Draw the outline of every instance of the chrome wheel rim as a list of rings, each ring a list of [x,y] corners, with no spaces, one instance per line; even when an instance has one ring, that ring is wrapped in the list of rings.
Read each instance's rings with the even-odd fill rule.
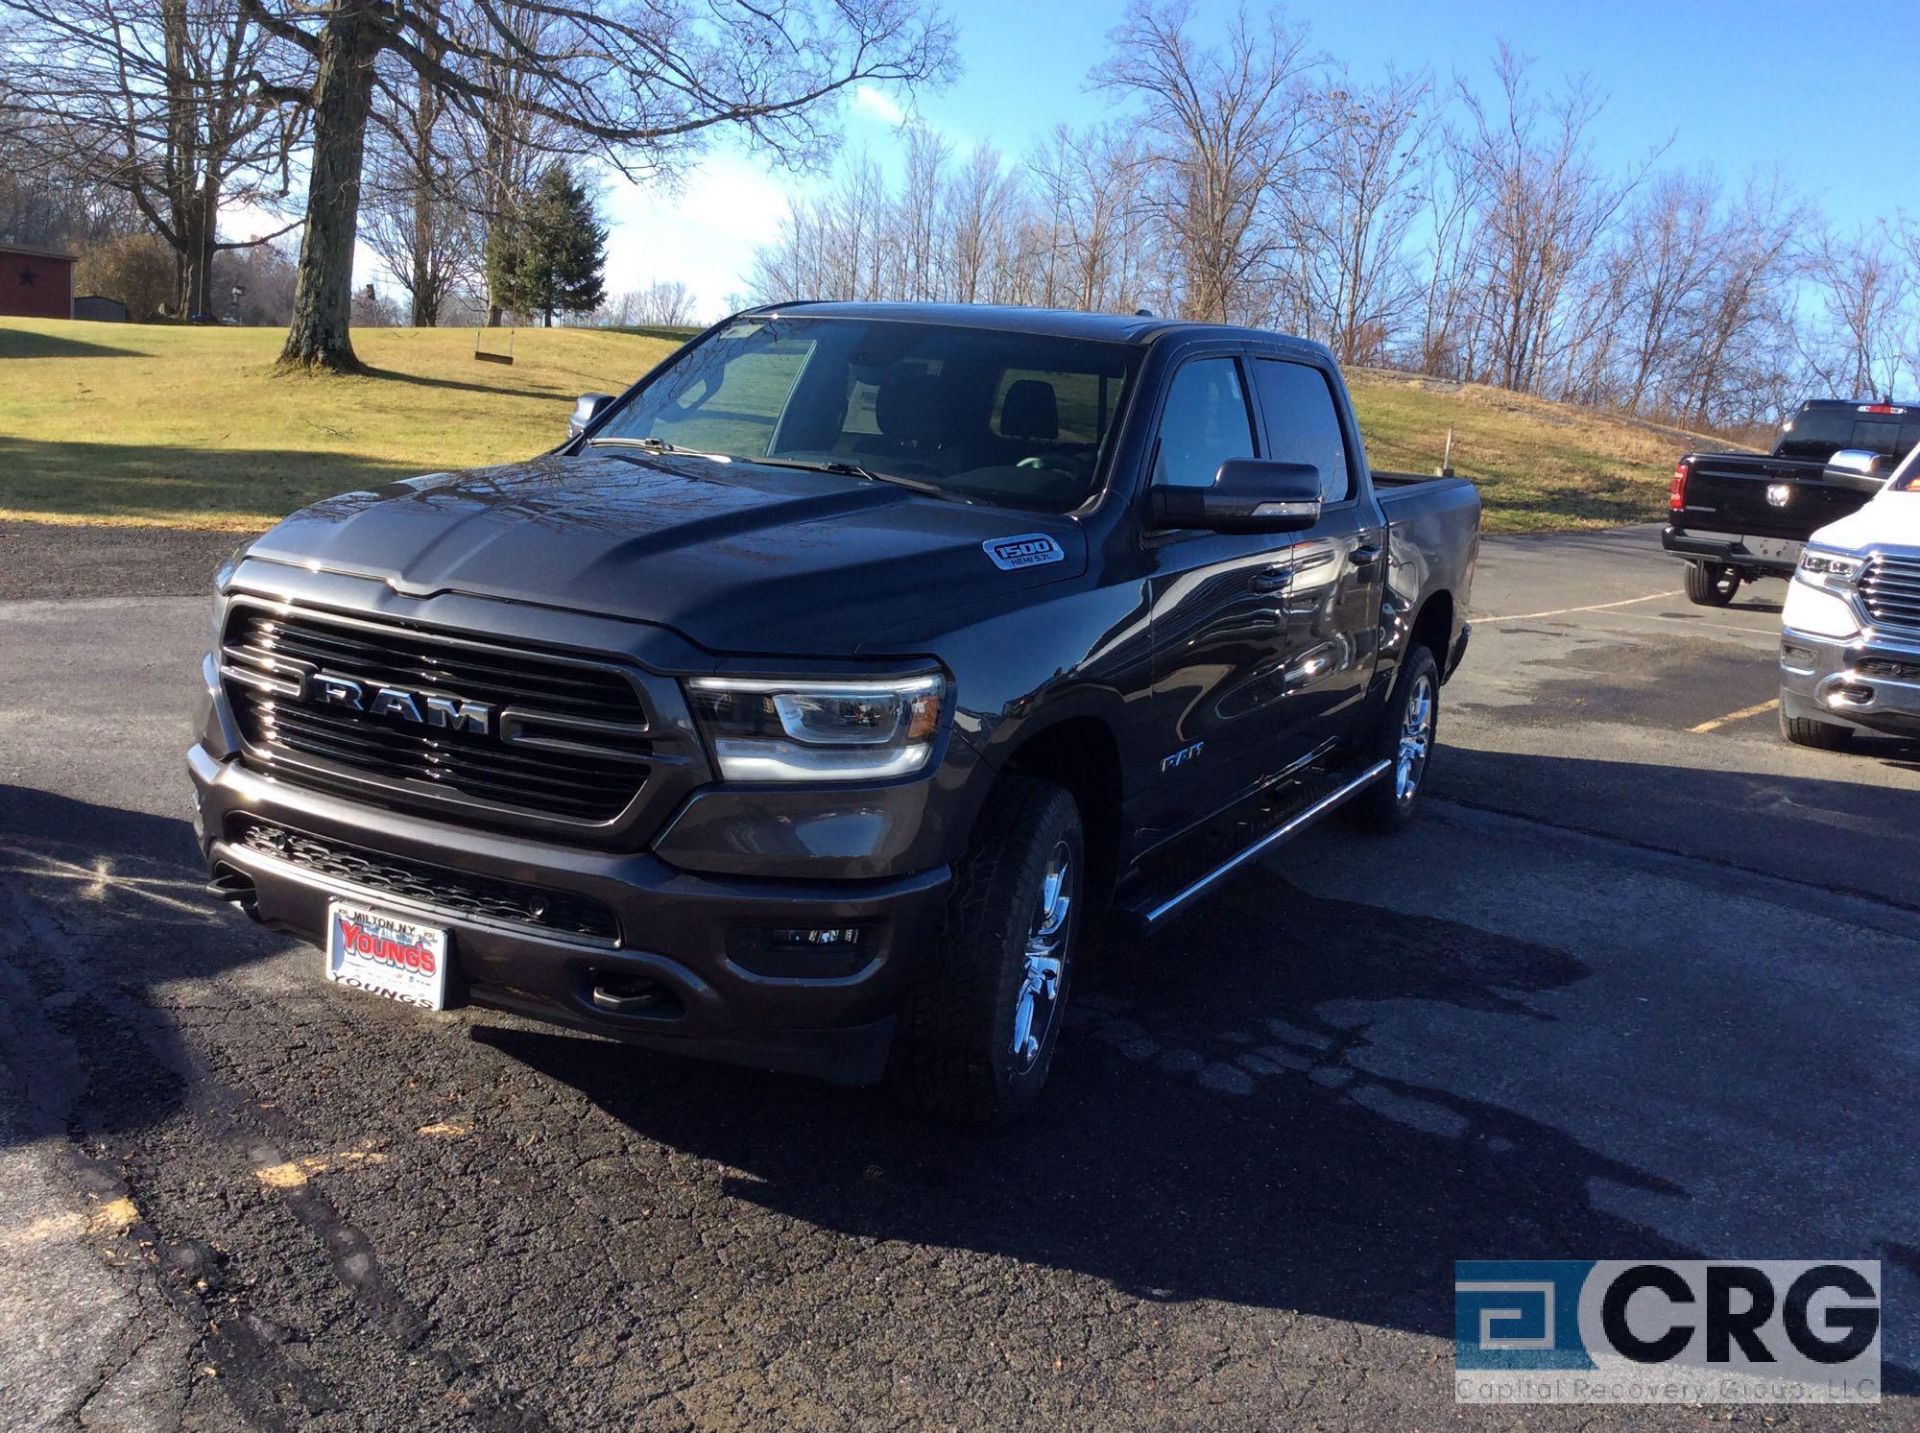
[[[1434,682],[1429,675],[1422,674],[1417,680],[1405,709],[1395,762],[1395,799],[1402,805],[1410,803],[1417,794],[1431,748],[1436,714],[1436,698]]]
[[[1064,967],[1074,895],[1072,857],[1066,842],[1060,840],[1050,854],[1026,940],[1021,980],[1016,990],[1010,1051],[1016,1071],[1026,1072],[1039,1060],[1058,1018],[1064,993]]]

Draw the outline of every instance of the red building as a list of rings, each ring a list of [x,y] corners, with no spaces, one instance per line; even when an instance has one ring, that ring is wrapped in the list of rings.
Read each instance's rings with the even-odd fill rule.
[[[0,316],[68,319],[72,317],[74,256],[53,251],[14,246],[0,245]]]

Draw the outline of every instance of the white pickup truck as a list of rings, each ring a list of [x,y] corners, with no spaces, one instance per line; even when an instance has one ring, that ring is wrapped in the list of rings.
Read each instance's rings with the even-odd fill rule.
[[[1877,496],[1852,514],[1812,533],[1790,586],[1783,616],[1780,723],[1787,740],[1804,745],[1837,750],[1862,731],[1920,738],[1920,447],[1914,448],[1900,464]]]

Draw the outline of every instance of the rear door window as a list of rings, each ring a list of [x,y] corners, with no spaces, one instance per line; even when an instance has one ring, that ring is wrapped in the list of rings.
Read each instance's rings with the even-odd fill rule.
[[[1328,381],[1320,370],[1309,365],[1274,359],[1256,359],[1253,364],[1254,380],[1265,418],[1268,449],[1267,457],[1275,461],[1314,465],[1320,472],[1323,501],[1330,504],[1343,501],[1351,495],[1351,479],[1346,442]]]

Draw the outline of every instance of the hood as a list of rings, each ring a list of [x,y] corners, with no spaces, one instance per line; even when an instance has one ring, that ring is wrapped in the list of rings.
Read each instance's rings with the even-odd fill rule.
[[[661,624],[711,651],[779,655],[851,654],[866,636],[915,616],[1076,576],[1086,567],[1086,541],[1073,519],[945,501],[871,479],[685,456],[591,453],[548,456],[523,464],[413,479],[325,500],[290,516],[251,546],[249,557],[384,580],[410,597],[455,592]]]
[[[1850,515],[1815,532],[1809,540],[1817,544],[1853,551],[1877,545],[1920,549],[1920,491],[1883,489],[1877,496]]]

